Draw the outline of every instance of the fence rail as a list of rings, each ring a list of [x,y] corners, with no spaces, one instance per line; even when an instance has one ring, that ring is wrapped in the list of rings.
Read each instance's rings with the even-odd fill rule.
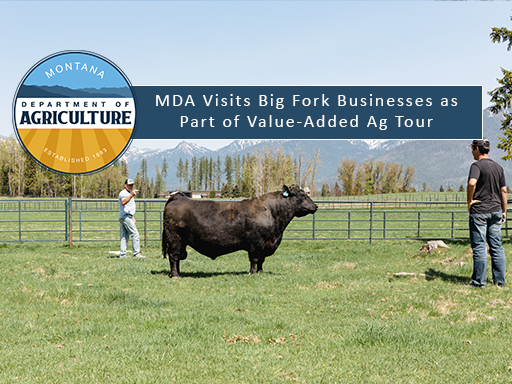
[[[320,209],[313,215],[294,219],[285,231],[284,240],[366,240],[371,241],[385,239],[467,239],[469,235],[466,203],[461,201],[372,201],[330,200],[315,200]],[[118,201],[97,199],[12,199],[0,200],[0,242],[47,241],[66,241],[71,247],[74,242],[119,241]],[[161,240],[163,210],[166,200],[162,199],[136,199],[137,212],[135,216],[142,243],[146,247],[149,242]],[[509,237],[509,220],[502,227],[502,237]]]

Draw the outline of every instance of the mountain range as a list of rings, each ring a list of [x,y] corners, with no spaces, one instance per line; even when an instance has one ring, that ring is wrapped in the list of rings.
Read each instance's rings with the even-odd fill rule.
[[[73,89],[61,86],[48,86],[26,85],[22,85],[18,92],[17,97],[22,98],[38,98],[42,97],[45,98],[49,97],[54,98],[122,98],[126,97],[130,98],[133,97],[129,88],[128,87],[116,88],[99,88],[101,89],[89,88]]]
[[[411,165],[416,168],[414,184],[419,191],[424,183],[437,191],[442,185],[445,190],[450,187],[456,190],[462,185],[466,186],[470,163],[474,161],[468,147],[470,140],[420,140],[402,141],[392,140],[386,141],[368,140],[236,140],[219,150],[212,150],[184,141],[172,149],[145,149],[130,147],[123,157],[127,161],[130,174],[133,179],[139,170],[142,158],[146,159],[148,166],[148,175],[150,179],[156,176],[155,164],[160,170],[165,156],[168,166],[167,189],[171,190],[179,188],[179,181],[175,175],[178,162],[180,158],[184,161],[193,157],[211,156],[215,161],[218,155],[223,162],[225,155],[253,153],[266,147],[281,147],[285,153],[289,153],[296,157],[301,150],[303,159],[307,159],[316,149],[320,150],[320,164],[314,181],[318,190],[325,181],[331,186],[337,179],[340,160],[344,158],[355,159],[359,162],[372,158],[376,161],[388,161],[401,163],[405,166]],[[483,134],[491,141],[491,150],[490,157],[502,165],[512,182],[512,162],[506,162],[499,159],[504,153],[496,147],[500,130],[501,115],[493,115],[487,110],[483,110]]]

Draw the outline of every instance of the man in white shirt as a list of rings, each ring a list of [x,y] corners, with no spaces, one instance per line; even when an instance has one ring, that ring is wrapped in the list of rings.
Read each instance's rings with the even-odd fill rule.
[[[139,234],[135,224],[135,220],[134,216],[136,209],[134,198],[139,192],[137,189],[133,189],[134,181],[128,178],[125,182],[124,188],[119,195],[119,204],[120,210],[119,214],[120,228],[120,234],[121,238],[120,243],[120,258],[126,257],[126,249],[130,234],[132,238],[133,253],[133,257],[144,258],[140,253],[140,247]]]

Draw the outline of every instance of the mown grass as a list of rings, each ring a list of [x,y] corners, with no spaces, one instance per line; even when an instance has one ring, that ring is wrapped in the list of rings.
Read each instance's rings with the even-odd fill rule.
[[[512,381],[512,290],[489,285],[485,290],[466,287],[473,267],[467,242],[452,242],[441,253],[417,254],[423,243],[416,241],[377,241],[371,246],[365,241],[287,241],[264,264],[265,274],[248,275],[249,261],[244,252],[223,256],[214,261],[192,251],[181,266],[182,279],[170,279],[168,261],[161,258],[160,251],[155,244],[145,251],[146,259],[118,259],[108,252],[117,248],[117,243],[81,243],[70,249],[60,243],[0,243],[1,274],[0,319],[0,382],[33,383],[277,383],[281,382],[318,383],[466,383],[479,382],[500,383]],[[395,272],[414,272],[417,276],[395,277]],[[507,241],[504,247],[509,258],[512,248]]]

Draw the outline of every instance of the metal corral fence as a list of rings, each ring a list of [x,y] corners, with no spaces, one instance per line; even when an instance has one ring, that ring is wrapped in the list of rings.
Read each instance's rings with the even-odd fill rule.
[[[468,223],[468,215],[465,201],[411,201],[367,201],[315,200],[320,209],[313,215],[294,219],[285,231],[284,239],[317,240],[366,240],[371,241],[385,239],[465,239],[469,238]],[[72,242],[119,241],[118,201],[113,199],[29,199],[0,199],[0,242],[47,241],[66,241],[72,246]],[[162,199],[136,199],[136,225],[139,230],[142,244],[146,247],[148,242],[161,240],[163,210],[166,200]],[[508,220],[502,227],[502,237],[509,237]]]
[[[333,197],[335,196],[324,198],[327,200],[357,201],[388,202],[397,202],[401,201],[412,202],[446,202],[450,201],[461,202],[466,202],[466,192],[423,192],[419,193],[404,193],[384,194],[362,195],[347,196]]]

